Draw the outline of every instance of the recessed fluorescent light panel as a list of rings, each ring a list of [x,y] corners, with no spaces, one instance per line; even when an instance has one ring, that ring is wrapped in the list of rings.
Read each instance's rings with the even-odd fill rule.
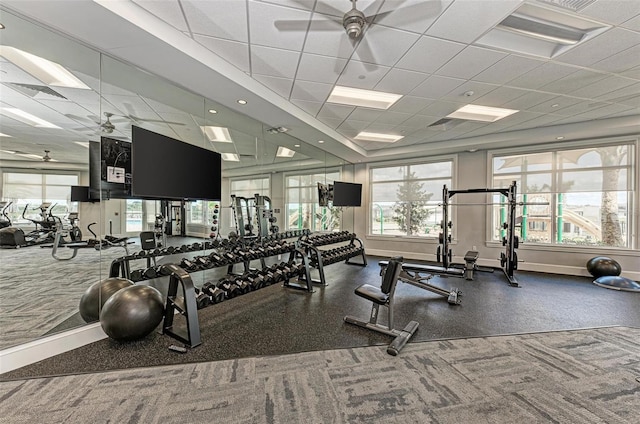
[[[232,143],[233,141],[231,137],[228,129],[224,127],[210,126],[201,126],[200,128],[210,141],[215,142]]]
[[[221,156],[222,160],[226,161],[239,162],[240,160],[238,155],[234,153],[221,153]]]
[[[353,88],[341,86],[335,86],[327,101],[330,103],[344,104],[348,105],[365,107],[377,109],[387,109],[403,96],[402,95],[390,93]]]
[[[294,156],[296,152],[292,150],[282,146],[279,146],[276,155],[277,157],[281,157],[290,158]]]
[[[386,134],[367,132],[361,132],[353,138],[356,140],[367,141],[371,141],[391,143],[395,142],[403,138],[405,136],[398,135]]]
[[[528,3],[524,3],[513,13],[507,17],[485,35],[478,40],[479,44],[495,47],[511,51],[549,58],[555,57],[609,29],[609,25],[586,19],[576,14],[557,10]]]
[[[60,127],[40,118],[37,117],[29,113],[17,108],[0,107],[0,114],[1,114],[24,123],[35,127],[46,128],[55,128],[60,129]]]
[[[0,137],[12,137],[12,136],[2,133],[0,133]]]
[[[502,119],[519,111],[515,110],[468,104],[448,115],[447,118],[451,118],[487,122],[493,122]]]
[[[50,86],[54,86],[83,89],[91,89],[64,67],[56,63],[16,48],[8,46],[0,46],[0,55],[1,55],[39,80]]]

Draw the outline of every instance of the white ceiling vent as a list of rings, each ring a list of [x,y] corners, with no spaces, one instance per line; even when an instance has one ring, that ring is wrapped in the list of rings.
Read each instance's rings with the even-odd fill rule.
[[[596,0],[537,0],[537,1],[559,7],[568,10],[575,12],[579,12],[588,6],[596,2]]]
[[[609,29],[608,25],[583,18],[578,15],[531,4],[525,3],[478,40],[478,44],[504,49],[510,51],[549,58],[555,57]],[[565,2],[558,0],[557,3],[578,3],[579,0]]]

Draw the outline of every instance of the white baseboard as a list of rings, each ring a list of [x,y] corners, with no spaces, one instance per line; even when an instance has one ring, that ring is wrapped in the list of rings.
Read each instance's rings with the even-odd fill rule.
[[[591,277],[585,267],[561,265],[546,264],[527,262],[519,262],[518,269],[524,271],[530,271],[539,272],[542,270],[547,273],[566,275]],[[410,253],[410,256],[405,253],[404,257],[406,262],[412,260],[436,261],[436,254],[428,254]],[[372,255],[386,257],[398,256],[398,252],[379,250],[367,249],[366,253]],[[498,260],[486,259],[480,258],[476,263],[480,266],[500,268],[500,264]],[[626,272],[623,270],[622,276],[633,280],[640,281],[640,272]],[[464,263],[464,258],[460,257],[454,256],[452,262],[457,263]]]
[[[57,355],[106,338],[107,336],[102,329],[99,322],[97,322],[74,329],[42,338],[20,345],[0,351],[0,374],[8,372]]]

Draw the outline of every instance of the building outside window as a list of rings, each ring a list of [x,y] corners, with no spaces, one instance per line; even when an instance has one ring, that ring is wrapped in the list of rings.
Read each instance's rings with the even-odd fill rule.
[[[414,237],[437,237],[441,230],[440,223],[442,216],[441,206],[443,186],[452,187],[453,159],[443,161],[385,166],[370,167],[370,196],[371,202],[369,234]]]
[[[510,155],[496,154],[492,157],[494,187],[507,187],[513,181],[517,182],[518,201],[524,204],[517,207],[517,231],[522,241],[533,243],[631,248],[631,236],[628,231],[628,218],[633,216],[634,144],[620,144]],[[501,240],[505,232],[501,225],[506,219],[506,206],[500,196],[494,196],[494,208],[492,216],[492,240]]]
[[[328,207],[319,205],[318,188],[318,182],[327,185],[340,180],[340,170],[326,172],[323,170],[306,174],[289,174],[285,176],[285,224],[287,230],[302,229],[309,229],[313,231],[330,231],[339,230],[341,225],[339,208]]]

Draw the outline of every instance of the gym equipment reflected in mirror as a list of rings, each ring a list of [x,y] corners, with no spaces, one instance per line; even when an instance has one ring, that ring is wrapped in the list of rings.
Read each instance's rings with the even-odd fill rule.
[[[161,79],[96,51],[7,11],[2,10],[3,29],[0,50],[0,87],[2,98],[0,113],[0,174],[2,226],[20,228],[31,242],[22,247],[8,246],[0,250],[0,350],[85,324],[79,313],[79,303],[83,294],[91,285],[108,277],[112,260],[144,249],[140,243],[140,232],[152,232],[157,248],[190,243],[205,243],[212,236],[226,237],[236,226],[231,213],[231,194],[250,197],[257,193],[269,198],[280,228],[288,227],[285,199],[300,205],[310,199],[294,200],[283,191],[285,180],[293,175],[312,174],[333,180],[333,174],[341,171],[344,161],[294,137],[283,126],[259,122]],[[100,201],[78,202],[71,198],[70,186],[85,187],[90,185],[92,167],[90,163],[90,145],[106,137],[126,143],[131,142],[132,125],[222,154],[222,199],[218,202],[189,202],[106,198],[102,189]],[[33,63],[43,63],[64,75],[51,80]],[[55,240],[64,241],[52,255]],[[42,226],[50,220],[51,227]]]

